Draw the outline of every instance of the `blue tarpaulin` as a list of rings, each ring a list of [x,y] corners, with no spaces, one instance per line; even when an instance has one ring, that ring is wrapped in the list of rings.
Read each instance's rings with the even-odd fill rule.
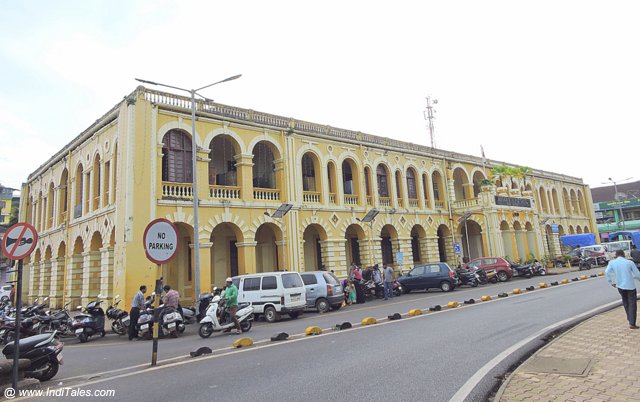
[[[561,236],[560,239],[561,243],[571,248],[582,247],[586,246],[595,245],[596,243],[595,235],[588,233],[586,234],[578,234]]]
[[[640,247],[640,231],[620,231],[616,232],[609,233],[609,242],[617,241],[626,240],[631,240],[636,246]]]

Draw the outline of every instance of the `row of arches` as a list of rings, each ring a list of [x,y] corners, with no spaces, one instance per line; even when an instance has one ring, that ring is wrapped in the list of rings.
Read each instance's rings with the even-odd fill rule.
[[[586,215],[587,212],[585,199],[581,190],[574,191],[574,189],[568,190],[564,186],[562,190],[562,203],[560,203],[557,188],[545,189],[545,186],[540,186],[538,190],[538,198],[543,212],[559,214],[573,214]]]

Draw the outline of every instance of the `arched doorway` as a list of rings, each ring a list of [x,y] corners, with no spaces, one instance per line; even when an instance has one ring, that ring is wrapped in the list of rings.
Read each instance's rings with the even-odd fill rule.
[[[411,235],[411,245],[413,257],[413,263],[419,264],[427,261],[428,255],[423,255],[422,250],[426,250],[425,244],[422,244],[427,241],[426,239],[426,232],[424,228],[420,225],[414,225],[412,228],[410,235]]]
[[[282,237],[282,233],[279,227],[272,223],[263,223],[258,229],[255,236],[256,246],[256,272],[270,272],[277,271],[282,265],[281,261],[282,259],[282,247],[278,247],[277,242],[281,244]],[[289,266],[287,270],[291,270]]]
[[[391,206],[391,203],[389,187],[389,172],[387,167],[383,164],[379,164],[376,169],[377,185],[378,189],[379,201],[380,205],[387,207]]]
[[[217,135],[211,142],[209,147],[210,151],[210,159],[208,169],[208,181],[210,186],[237,186],[239,182],[237,175],[236,161],[235,156],[240,154],[240,148],[235,139],[228,135]]]
[[[303,199],[305,203],[320,203],[321,195],[320,191],[321,187],[321,171],[319,159],[313,152],[306,152],[303,156],[301,162],[302,183],[303,193]]]
[[[365,243],[367,242],[364,230],[357,224],[350,224],[345,231],[345,238],[347,239],[345,247],[346,261],[348,265],[354,263],[359,266],[363,264],[361,251],[364,246],[365,251],[368,247]],[[371,261],[366,262],[370,264],[374,264],[372,258]]]
[[[460,225],[460,231],[462,239],[462,249],[463,255],[471,260],[480,257],[484,255],[484,247],[482,235],[482,230],[479,224],[475,221],[471,219],[467,219],[466,222]]]
[[[459,168],[454,169],[453,175],[455,199],[458,200],[462,200],[468,198],[466,192],[465,188],[469,182],[467,173],[462,168],[458,167]]]
[[[516,221],[513,225],[516,243],[517,257],[522,264],[528,259],[526,248],[525,241],[525,235],[522,229],[520,222]]]
[[[432,172],[432,181],[434,205],[434,209],[443,209],[445,205],[444,198],[445,197],[444,190],[444,184],[442,179],[442,175],[437,171]]]
[[[358,197],[360,190],[360,182],[356,164],[353,159],[347,158],[342,163],[342,174],[344,198],[344,204],[349,205],[356,205],[360,203]]]
[[[389,264],[391,265],[395,263],[394,255],[397,250],[397,241],[398,235],[396,229],[391,225],[385,225],[380,232],[381,242],[382,263],[386,265]]]
[[[448,262],[447,244],[452,241],[451,238],[451,232],[446,225],[443,224],[438,227],[437,231],[438,243],[438,250],[439,254],[440,262]]]
[[[238,250],[236,244],[244,241],[242,232],[234,223],[221,223],[214,228],[211,234],[210,240],[212,244],[211,249],[211,286],[223,286],[226,278],[239,275],[239,259]]]
[[[259,141],[253,149],[253,175],[254,199],[276,201],[280,199],[280,195],[277,189],[281,189],[281,182],[280,174],[276,174],[277,169],[276,162],[280,157],[276,147],[268,141]]]
[[[578,234],[582,234],[582,228],[579,226],[577,226],[577,228],[576,233]]]
[[[513,260],[516,258],[517,250],[514,243],[512,233],[508,223],[505,221],[501,221],[500,227],[503,244],[505,255],[508,259]]]
[[[569,234],[575,234],[575,231],[573,225],[569,225]],[[579,227],[578,228],[579,230]]]
[[[178,234],[178,249],[177,256],[169,262],[163,265],[163,279],[164,283],[169,285],[180,293],[182,305],[189,305],[195,301],[195,297],[193,285],[194,276],[193,267],[193,252],[192,248],[194,228],[182,222],[175,222]],[[203,288],[202,292],[211,290],[204,287],[209,284],[202,284]]]
[[[303,237],[303,246],[304,268],[305,271],[318,271],[325,262],[323,256],[321,241],[326,240],[327,236],[325,230],[319,225],[315,224],[311,224],[304,230]]]

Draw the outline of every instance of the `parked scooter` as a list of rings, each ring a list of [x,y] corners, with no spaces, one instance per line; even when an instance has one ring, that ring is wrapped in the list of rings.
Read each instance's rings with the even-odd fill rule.
[[[160,306],[163,310],[162,309],[161,317],[162,329],[163,335],[170,335],[175,338],[178,337],[178,334],[184,332],[185,326],[183,319],[180,313],[173,308]]]
[[[63,344],[56,339],[56,332],[33,336],[23,339],[21,338],[19,342],[19,359],[30,359],[30,365],[25,371],[25,375],[43,381],[48,381],[57,374],[59,367],[63,362],[62,356]],[[15,354],[15,342],[11,342],[4,347],[2,352],[7,359],[13,359]]]
[[[402,295],[403,293],[402,287],[400,283],[396,280],[394,280],[392,284],[393,295],[396,297],[398,297]]]
[[[581,257],[578,266],[579,270],[588,270],[597,265],[597,260],[593,257]]]
[[[99,306],[102,302],[100,299],[103,295],[98,295],[95,301],[91,302],[86,306],[84,314],[80,314],[74,317],[72,324],[72,327],[81,344],[87,342],[91,336],[99,334],[103,338],[106,334],[104,329],[105,319],[105,315],[104,310]],[[82,310],[82,306],[78,306],[78,310]]]
[[[472,287],[477,287],[480,282],[479,276],[476,272],[460,268],[456,270],[462,285],[469,285]]]
[[[224,307],[224,299],[217,295],[212,298],[210,303],[207,308],[205,316],[200,322],[199,335],[203,338],[207,338],[217,331],[232,329],[235,325],[228,312]],[[253,314],[254,308],[249,304],[240,304],[236,316],[239,322],[242,332],[246,332],[250,330],[252,326]]]
[[[128,333],[129,322],[128,313],[124,310],[117,307],[120,302],[120,295],[116,295],[114,298],[114,304],[108,307],[106,313],[107,318],[112,319],[111,328],[113,332],[119,335],[124,335]]]
[[[71,302],[69,302],[64,305],[62,309],[54,312],[47,311],[45,316],[39,316],[42,322],[43,332],[52,332],[56,331],[58,336],[76,336],[72,328],[72,319],[67,308]]]
[[[512,263],[510,265],[515,277],[516,276],[530,278],[534,275],[534,273],[532,268],[532,264],[527,264],[523,265]]]
[[[20,338],[26,338],[43,333],[43,327],[39,318],[37,317],[28,317],[21,320],[20,331]],[[0,343],[7,344],[15,340],[15,318],[11,321],[6,321],[0,328]]]

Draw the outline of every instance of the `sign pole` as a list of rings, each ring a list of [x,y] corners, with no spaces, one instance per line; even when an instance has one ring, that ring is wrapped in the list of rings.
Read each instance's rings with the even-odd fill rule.
[[[156,264],[156,277],[155,286],[156,294],[154,300],[154,319],[152,323],[153,327],[153,332],[152,355],[151,366],[157,366],[157,357],[158,341],[160,322],[159,323],[160,318],[159,309],[160,292],[158,290],[161,286],[161,281],[160,277],[162,270],[162,264]]]
[[[19,353],[19,346],[21,323],[21,312],[22,302],[21,298],[22,288],[22,277],[23,259],[18,260],[16,294],[16,310],[14,352],[13,364],[12,381],[12,388],[17,392],[18,382],[18,375]]]

